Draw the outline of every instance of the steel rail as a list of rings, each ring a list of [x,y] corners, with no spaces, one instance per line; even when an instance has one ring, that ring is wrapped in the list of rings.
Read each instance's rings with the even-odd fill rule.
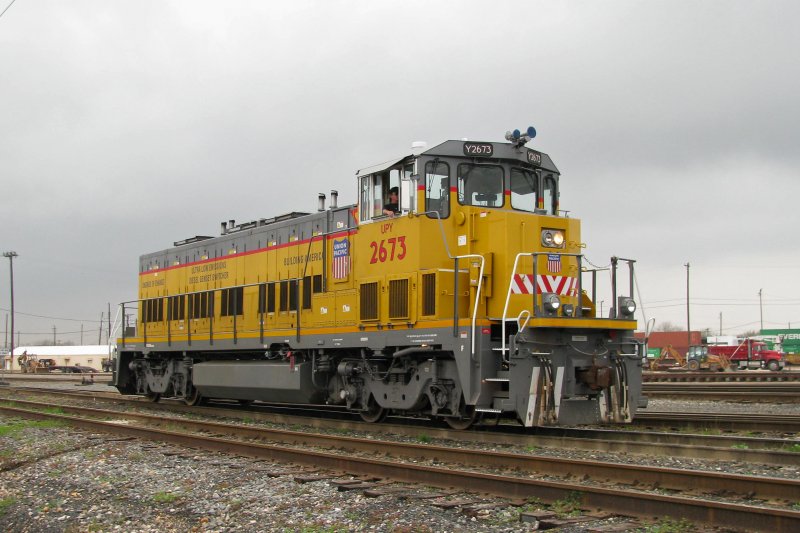
[[[685,427],[709,427],[737,431],[747,430],[766,431],[775,431],[787,433],[800,433],[800,417],[792,415],[783,415],[736,413],[699,413],[681,412],[677,413],[657,412],[639,412],[633,422],[633,426],[652,425],[656,424]]]
[[[578,495],[581,507],[586,509],[599,508],[609,512],[644,517],[672,516],[722,527],[760,531],[787,532],[800,530],[800,512],[674,496],[646,493],[640,491],[595,487],[580,483],[558,482],[465,471],[449,467],[445,468],[339,455],[323,452],[252,443],[125,425],[41,412],[4,408],[2,411],[31,418],[59,420],[88,429],[160,441],[193,448],[292,463],[313,465],[318,468],[389,478],[394,480],[446,488],[454,487],[471,492],[487,492],[501,497],[516,498],[534,497],[550,502]]]
[[[341,448],[349,451],[378,452],[409,458],[513,470],[564,477],[586,477],[602,481],[671,490],[699,492],[724,490],[731,493],[766,499],[800,501],[800,483],[791,479],[736,475],[724,473],[569,459],[422,444],[404,443],[339,435],[329,435],[268,428],[257,428],[230,424],[98,409],[50,404],[46,406],[71,413],[89,416],[134,420],[150,425],[170,425],[213,434],[274,441],[279,443],[328,448]],[[39,402],[17,402],[30,407],[46,407]]]

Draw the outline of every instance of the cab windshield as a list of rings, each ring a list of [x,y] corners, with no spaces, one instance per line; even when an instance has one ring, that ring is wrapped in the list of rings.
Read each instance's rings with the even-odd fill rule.
[[[466,205],[492,207],[501,207],[503,203],[503,172],[502,167],[497,166],[466,164],[458,164],[458,200],[461,205]]]

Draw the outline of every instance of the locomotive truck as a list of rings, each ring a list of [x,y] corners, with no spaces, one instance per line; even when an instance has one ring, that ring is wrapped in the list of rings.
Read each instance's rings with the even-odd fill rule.
[[[642,344],[634,338],[636,305],[633,296],[634,260],[612,257],[605,276],[611,287],[599,287],[598,277],[583,255],[579,221],[559,210],[559,172],[549,155],[525,146],[536,131],[506,133],[506,142],[447,141],[356,172],[357,203],[340,207],[336,190],[327,209],[321,193],[317,213],[294,212],[244,223],[222,222],[219,237],[195,236],[139,258],[139,298],[122,304],[122,316],[135,313],[139,320],[120,337],[112,384],[123,394],[179,398],[192,405],[211,399],[339,405],[374,423],[390,413],[443,419],[453,428],[465,428],[482,418],[515,418],[525,426],[629,422],[647,401],[642,395]],[[597,316],[597,290],[608,290],[614,303],[607,316]],[[397,213],[384,214],[390,188],[400,192]]]

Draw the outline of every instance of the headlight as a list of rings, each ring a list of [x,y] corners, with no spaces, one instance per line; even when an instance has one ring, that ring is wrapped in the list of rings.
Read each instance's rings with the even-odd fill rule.
[[[636,305],[634,299],[629,297],[622,296],[618,298],[618,303],[619,315],[623,317],[628,318],[632,317],[636,310]]]
[[[558,310],[561,305],[560,299],[558,295],[554,293],[542,293],[542,305],[546,314],[551,315],[556,314]]]
[[[562,307],[562,315],[566,317],[572,317],[574,314],[574,305],[572,304],[564,304]]]
[[[541,235],[541,242],[544,247],[553,248],[563,248],[565,239],[563,230],[547,229],[543,229]]]

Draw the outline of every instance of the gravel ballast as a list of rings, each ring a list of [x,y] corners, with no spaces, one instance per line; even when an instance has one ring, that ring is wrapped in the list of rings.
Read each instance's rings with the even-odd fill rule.
[[[370,498],[358,491],[340,491],[330,478],[299,484],[294,477],[308,468],[181,448],[133,439],[126,439],[0,415],[0,481],[0,531],[109,531],[142,532],[185,531],[295,531],[317,532],[344,531],[531,531],[536,524],[520,522],[520,513],[537,509],[535,504],[519,507],[483,496],[453,494],[448,497],[419,499],[389,495]],[[767,467],[755,473],[752,465],[725,463],[705,467],[732,473],[740,469],[750,474],[797,478],[797,469]],[[614,454],[614,462],[638,462],[676,467],[704,468],[697,460],[674,458],[651,458]],[[651,410],[704,411],[708,407],[692,401],[651,400]],[[596,527],[610,528],[625,518],[591,520],[559,531],[590,531]],[[602,453],[539,449],[537,453],[609,461]],[[797,405],[750,404],[745,411],[798,413]],[[434,505],[447,499],[466,499],[485,505],[442,508]],[[717,412],[742,412],[742,405],[710,401]],[[443,491],[409,486],[409,490],[431,496]]]

